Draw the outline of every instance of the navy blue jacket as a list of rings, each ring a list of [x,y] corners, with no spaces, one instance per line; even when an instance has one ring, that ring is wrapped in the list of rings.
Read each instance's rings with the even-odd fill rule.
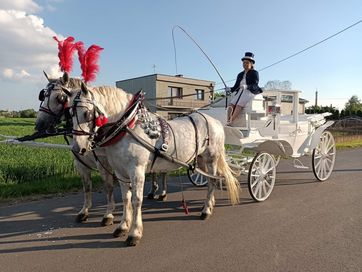
[[[257,71],[253,69],[251,70],[249,70],[246,75],[246,81],[247,89],[254,94],[258,94],[263,92],[263,90],[258,86],[259,80],[259,75]],[[238,74],[235,84],[231,89],[231,92],[239,91],[240,83],[244,75],[245,71],[242,71],[242,72]]]

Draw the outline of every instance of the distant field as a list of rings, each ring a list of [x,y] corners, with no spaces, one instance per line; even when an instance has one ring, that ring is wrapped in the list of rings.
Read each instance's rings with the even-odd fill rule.
[[[40,148],[24,146],[0,144],[0,199],[6,199],[12,197],[21,197],[34,194],[46,194],[59,193],[71,190],[77,190],[82,187],[80,179],[73,165],[73,156],[69,150],[49,148]],[[22,136],[34,133],[34,125],[35,119],[7,118],[0,118],[0,134],[15,136]],[[66,144],[62,136],[58,136],[45,139],[39,139],[38,141],[51,143]],[[99,182],[99,176],[95,179]],[[0,140],[5,139],[0,136]]]

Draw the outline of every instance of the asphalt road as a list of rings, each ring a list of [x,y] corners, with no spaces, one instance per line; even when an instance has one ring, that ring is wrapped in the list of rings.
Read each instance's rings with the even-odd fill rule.
[[[199,214],[206,192],[205,188],[195,188],[183,177],[184,195],[191,213],[186,216],[181,207],[181,186],[178,178],[174,178],[169,182],[170,192],[166,202],[144,201],[143,211],[144,227],[144,237],[137,247],[125,247],[125,238],[113,238],[111,234],[116,226],[100,227],[99,223],[105,208],[105,196],[101,193],[94,193],[94,207],[88,222],[81,224],[74,223],[74,218],[82,203],[82,194],[75,194],[15,204],[0,204],[0,271],[194,271],[362,271],[362,149],[338,151],[335,170],[327,182],[316,182],[311,170],[298,170],[293,168],[290,161],[282,161],[278,168],[276,185],[269,199],[262,203],[256,203],[250,197],[244,180],[240,206],[229,206],[226,197],[226,192],[217,191],[216,196],[217,204],[214,215],[208,220],[204,221],[199,220]],[[120,205],[117,205],[116,223],[120,218]],[[120,201],[118,189],[115,198]]]

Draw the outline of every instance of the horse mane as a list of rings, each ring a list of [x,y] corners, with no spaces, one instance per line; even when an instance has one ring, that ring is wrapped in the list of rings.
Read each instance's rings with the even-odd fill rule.
[[[133,94],[127,93],[123,90],[119,88],[111,86],[100,86],[96,87],[88,87],[93,94],[97,103],[100,103],[106,110],[106,112],[109,117],[109,121],[116,121],[123,113],[127,107],[133,96]]]
[[[69,78],[68,88],[69,87],[71,89],[77,89],[81,88],[82,80],[79,78]]]
[[[77,78],[69,78],[69,81],[67,86],[64,87],[68,87],[71,90],[79,90],[81,88],[82,80],[83,79]],[[64,86],[64,84],[62,80],[62,77],[58,78],[50,78],[48,82],[58,84]]]

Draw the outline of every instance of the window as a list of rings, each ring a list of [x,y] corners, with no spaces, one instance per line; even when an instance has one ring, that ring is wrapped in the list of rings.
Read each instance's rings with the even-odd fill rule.
[[[182,88],[178,87],[174,87],[170,86],[168,88],[168,96],[170,97],[182,99],[183,93],[183,92]]]
[[[196,92],[196,100],[204,100],[204,97],[205,91],[201,89],[197,89],[195,90]]]
[[[292,102],[293,100],[293,96],[291,95],[282,95],[281,97],[281,101],[284,102]]]

